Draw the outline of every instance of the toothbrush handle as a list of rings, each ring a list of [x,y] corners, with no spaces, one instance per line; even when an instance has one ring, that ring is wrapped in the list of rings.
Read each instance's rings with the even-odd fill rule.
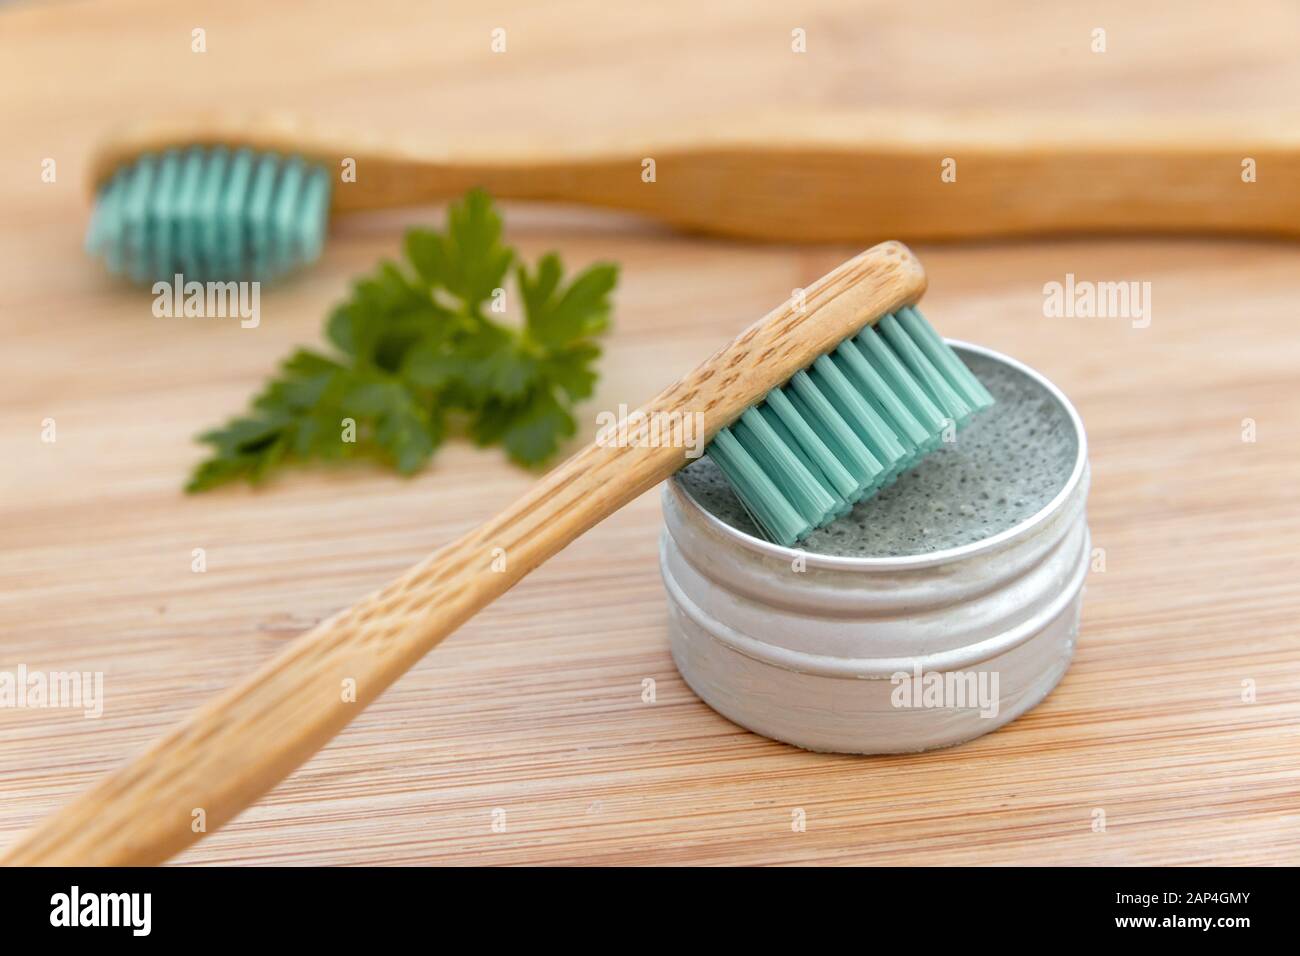
[[[441,549],[394,582],[302,636],[245,681],[214,700],[136,759],[51,817],[9,850],[0,862],[15,865],[142,865],[160,862],[199,838],[200,813],[207,832],[222,826],[318,750],[388,686],[465,621],[593,525],[683,466],[689,448],[645,442],[637,444],[592,444],[553,471],[507,511]],[[887,242],[858,255],[806,289],[802,308],[787,301],[646,406],[630,437],[647,436],[650,416],[700,413],[707,438],[792,375],[876,317],[917,300],[925,289],[924,271],[905,246]]]
[[[626,138],[589,142],[501,141],[486,147],[476,140],[425,142],[382,141],[307,127],[297,122],[204,117],[138,127],[107,143],[92,164],[96,183],[141,152],[188,144],[222,144],[301,153],[337,171],[346,157],[355,161],[356,178],[333,189],[334,211],[364,210],[448,199],[479,185],[501,198],[564,201],[637,212],[686,230],[767,240],[870,242],[890,235],[912,240],[1086,232],[1213,232],[1300,235],[1300,137],[1285,124],[1268,125],[1228,118],[1210,121],[1113,120],[904,116],[900,114],[802,114],[720,121],[705,127],[684,127],[640,144]],[[1247,161],[1254,162],[1254,182],[1245,177]]]

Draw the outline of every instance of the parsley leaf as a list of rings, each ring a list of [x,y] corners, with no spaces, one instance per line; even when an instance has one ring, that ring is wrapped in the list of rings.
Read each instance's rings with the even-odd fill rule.
[[[561,348],[602,333],[607,327],[610,304],[608,298],[617,282],[617,267],[611,264],[597,264],[584,271],[566,289],[560,290],[562,266],[558,255],[552,253],[542,257],[535,276],[530,276],[522,266],[516,272],[526,305],[528,334],[541,345],[552,348]]]
[[[411,230],[406,237],[406,255],[427,287],[441,288],[457,299],[472,313],[478,314],[481,306],[502,284],[515,252],[501,243],[503,224],[485,191],[474,190],[449,210],[447,233],[442,234],[427,230]]]
[[[610,263],[595,263],[565,283],[562,262],[555,253],[544,255],[531,272],[503,242],[503,222],[486,193],[476,189],[449,209],[446,230],[411,229],[405,238],[405,263],[386,262],[354,284],[351,295],[326,318],[325,333],[331,353],[300,349],[287,358],[241,416],[198,437],[212,454],[195,468],[186,490],[199,492],[234,480],[257,483],[283,464],[363,458],[381,462],[406,475],[423,469],[455,424],[480,445],[502,444],[512,461],[531,467],[546,462],[577,429],[571,406],[593,394],[600,351],[595,339],[607,329],[618,268]],[[489,318],[506,300],[505,284],[512,273],[523,305],[523,325],[516,327]]]

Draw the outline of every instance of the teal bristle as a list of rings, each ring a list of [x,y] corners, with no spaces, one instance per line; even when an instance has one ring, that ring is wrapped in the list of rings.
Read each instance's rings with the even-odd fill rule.
[[[293,156],[216,146],[168,150],[160,154],[146,154],[119,170],[100,188],[86,241],[87,252],[103,257],[109,271],[140,283],[171,280],[178,273],[188,281],[270,280],[316,260],[322,248],[330,198],[330,178],[326,170]]]
[[[880,320],[797,374],[714,438],[707,450],[758,527],[774,542],[788,546],[849,511],[856,502],[877,493],[941,444],[947,427],[962,428],[974,414],[992,405],[994,399],[915,307],[904,307]]]

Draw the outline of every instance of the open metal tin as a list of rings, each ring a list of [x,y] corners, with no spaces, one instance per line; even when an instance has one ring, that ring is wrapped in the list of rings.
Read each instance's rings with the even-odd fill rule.
[[[1005,364],[1034,380],[1065,412],[1076,434],[1074,467],[1053,499],[1037,513],[1004,531],[963,546],[899,557],[840,557],[781,547],[736,529],[701,507],[677,477],[664,483],[660,564],[669,602],[671,650],[679,671],[698,696],[725,717],[755,732],[811,750],[857,753],[912,752],[957,744],[996,729],[1040,702],[1061,679],[1072,658],[1091,551],[1085,508],[1090,478],[1082,420],[1063,394],[1037,372],[997,352],[951,340],[957,352]]]

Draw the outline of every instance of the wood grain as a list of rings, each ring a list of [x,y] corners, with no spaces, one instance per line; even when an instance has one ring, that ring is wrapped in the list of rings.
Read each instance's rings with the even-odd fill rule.
[[[535,481],[490,452],[451,442],[428,472],[408,482],[364,468],[294,473],[264,489],[185,498],[178,487],[199,452],[190,437],[236,410],[286,351],[318,339],[321,320],[352,277],[396,250],[401,227],[438,217],[434,208],[343,221],[318,269],[264,294],[260,327],[153,319],[148,294],[110,283],[80,252],[87,158],[111,127],[149,112],[201,104],[311,112],[357,129],[432,125],[453,140],[535,129],[539,141],[759,108],[1042,110],[1090,117],[1286,111],[1300,98],[1300,64],[1290,47],[1300,13],[1289,3],[1243,3],[1224,10],[1101,2],[1075,12],[1016,4],[854,5],[669,4],[619,9],[596,4],[413,7],[376,1],[358,9],[307,5],[287,12],[239,2],[184,9],[161,3],[18,5],[0,11],[0,99],[7,122],[0,181],[0,668],[104,671],[107,700],[99,721],[66,710],[0,710],[0,843],[4,846],[313,626],[505,506]],[[1300,665],[1296,642],[1300,511],[1295,507],[1300,423],[1297,249],[1288,243],[1129,239],[919,247],[931,281],[925,311],[942,331],[1006,352],[1044,372],[1076,402],[1088,427],[1094,478],[1089,520],[1107,570],[1090,575],[1077,661],[1044,705],[991,736],[933,755],[865,759],[808,754],[743,732],[697,702],[671,666],[656,555],[660,508],[652,491],[591,531],[452,636],[264,800],[176,859],[190,864],[497,863],[1300,863]],[[672,236],[631,219],[516,204],[507,208],[509,236],[529,258],[558,247],[572,266],[609,257],[625,265],[602,383],[582,420],[589,440],[597,411],[641,403],[746,322],[856,251],[841,247],[755,246]],[[1043,317],[1043,284],[1065,277],[1152,282],[1153,323]],[[511,53],[491,59],[487,30],[509,26]],[[189,53],[189,29],[201,22],[210,31],[207,58]],[[809,55],[787,53],[791,26],[808,27]],[[1106,25],[1112,51],[1087,53],[1088,30]],[[58,159],[58,182],[39,181],[45,156]],[[207,573],[190,572],[193,548],[207,549]],[[57,443],[39,441],[44,418],[57,420]],[[1242,419],[1257,422],[1258,441],[1242,442]],[[806,810],[807,832],[791,831],[793,809]]]

